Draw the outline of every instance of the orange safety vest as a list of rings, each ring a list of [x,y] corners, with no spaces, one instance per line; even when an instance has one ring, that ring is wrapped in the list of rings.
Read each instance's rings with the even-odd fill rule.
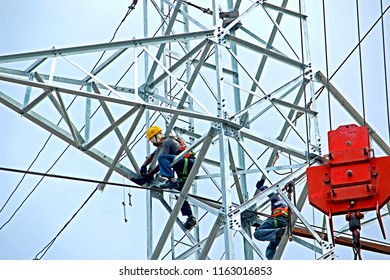
[[[187,149],[187,148],[184,141],[181,139],[177,137],[171,136],[171,138],[172,138],[180,143],[181,147],[180,146],[179,152],[181,152]],[[193,154],[192,152],[188,152],[187,154],[182,157],[184,158],[188,158],[194,155]]]
[[[272,217],[275,217],[283,215],[288,216],[288,207],[281,207],[274,209],[274,211],[272,213]]]

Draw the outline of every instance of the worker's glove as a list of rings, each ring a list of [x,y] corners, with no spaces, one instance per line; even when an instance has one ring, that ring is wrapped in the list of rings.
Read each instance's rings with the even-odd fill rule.
[[[261,191],[263,191],[267,189],[269,187],[265,186],[262,186],[258,189]]]
[[[258,189],[261,191],[265,190],[266,189],[268,188],[265,186],[264,185],[265,180],[263,179],[261,179],[261,180],[257,182],[256,187]]]
[[[140,168],[140,172],[141,176],[145,176],[147,172],[147,167],[144,165],[143,164]]]

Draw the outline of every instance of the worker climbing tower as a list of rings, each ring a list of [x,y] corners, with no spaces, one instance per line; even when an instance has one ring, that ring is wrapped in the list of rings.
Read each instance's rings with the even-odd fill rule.
[[[313,64],[310,17],[306,9],[315,1],[272,1],[232,0],[194,1],[172,0],[150,1],[131,1],[125,19],[130,23],[125,37],[106,43],[66,47],[12,54],[0,54],[0,103],[71,146],[85,157],[89,156],[106,170],[96,182],[92,196],[108,196],[112,190],[112,182],[122,179],[126,189],[135,188],[146,203],[133,222],[125,216],[125,221],[136,223],[134,231],[142,227],[145,232],[146,259],[265,259],[264,245],[253,238],[253,232],[269,212],[269,194],[276,191],[289,207],[289,231],[278,246],[275,259],[307,257],[318,259],[336,259],[335,249],[339,244],[351,246],[344,227],[325,222],[327,216],[350,213],[351,200],[366,201],[359,196],[382,197],[379,187],[369,180],[378,180],[373,167],[367,168],[367,161],[374,161],[368,140],[370,135],[377,152],[389,156],[390,148],[382,133],[376,130],[378,119],[368,118],[357,111],[351,97],[346,98],[322,66]],[[184,141],[187,148],[175,158],[175,162],[191,151],[195,153],[196,160],[181,191],[158,189],[162,177],[156,176],[153,181],[139,181],[140,166],[153,147],[144,136],[147,129],[154,125],[162,127],[166,135],[174,134]],[[341,114],[341,120],[333,119],[333,123],[365,126],[364,137],[357,137],[364,153],[349,159],[338,146],[346,144],[338,138],[329,138],[329,153],[323,149],[323,137],[330,129],[330,99]],[[189,231],[184,227],[179,210],[186,199],[193,207],[198,224]],[[362,240],[365,250],[390,255],[390,245],[384,243],[374,249],[371,242]],[[377,217],[389,216],[388,194],[378,201]],[[263,192],[257,192],[255,185],[262,177],[269,188]],[[360,207],[358,215],[377,206]],[[313,33],[322,35],[322,21]],[[351,161],[358,162],[358,166],[349,173]],[[303,252],[297,257],[289,248]],[[352,183],[350,178],[364,178]],[[320,59],[325,57],[321,47]],[[151,165],[158,164],[156,157]]]

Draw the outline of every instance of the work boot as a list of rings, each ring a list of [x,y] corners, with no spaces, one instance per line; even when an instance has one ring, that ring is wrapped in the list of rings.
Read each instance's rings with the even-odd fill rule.
[[[190,216],[190,218],[189,216],[184,224],[184,227],[188,230],[195,226],[196,224],[196,220],[194,216]]]
[[[179,187],[179,185],[177,181],[174,182],[170,180],[167,180],[165,183],[160,185],[159,187],[162,189],[178,189]]]
[[[134,177],[130,179],[133,182],[139,185],[143,185],[147,182],[146,178],[142,176],[143,177],[138,176],[136,177]]]

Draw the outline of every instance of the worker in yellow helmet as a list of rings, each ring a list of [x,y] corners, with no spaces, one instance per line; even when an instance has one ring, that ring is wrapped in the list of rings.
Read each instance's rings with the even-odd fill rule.
[[[172,166],[171,164],[176,156],[186,149],[184,142],[180,139],[173,136],[166,137],[159,126],[151,126],[146,132],[147,139],[156,147],[161,147],[161,152],[158,158],[158,166],[157,166],[148,172],[147,167],[152,161],[156,151],[147,157],[145,161],[140,168],[140,174],[150,181],[159,170],[161,176],[168,179],[164,184],[160,185],[160,188],[167,189],[171,188],[181,191],[184,185],[186,179],[195,161],[194,157],[189,153]],[[185,200],[181,209],[182,215],[188,217],[184,225],[186,229],[190,229],[196,225],[196,220],[193,214],[190,206],[188,202]],[[179,182],[175,176],[175,171],[178,176]]]

